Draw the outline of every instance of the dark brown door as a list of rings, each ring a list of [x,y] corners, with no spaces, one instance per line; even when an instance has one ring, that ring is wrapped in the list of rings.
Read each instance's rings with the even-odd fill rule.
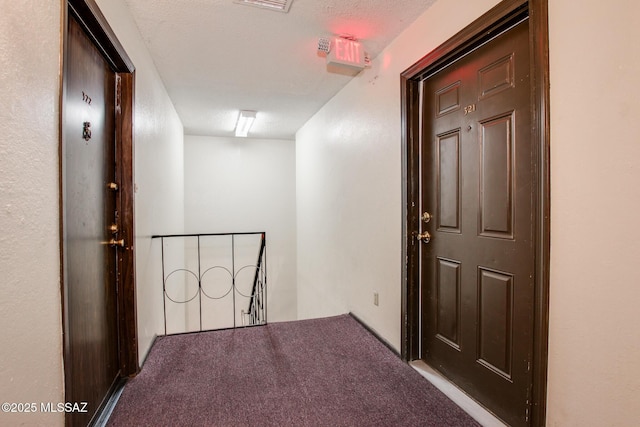
[[[109,183],[115,182],[115,149],[114,130],[115,75],[75,20],[70,16],[65,64],[65,97],[63,109],[63,236],[65,291],[65,384],[66,402],[87,402],[87,413],[73,413],[66,418],[69,425],[87,425],[119,376],[116,288],[116,250],[108,242],[118,237],[109,230],[116,221],[115,205],[117,192],[109,188]]]
[[[422,218],[421,262],[423,290],[423,356],[427,363],[439,370],[502,419],[514,426],[528,424],[533,340],[534,276],[534,228],[532,199],[533,155],[531,145],[531,128],[528,35],[528,23],[526,20],[422,82],[422,212],[429,213]]]

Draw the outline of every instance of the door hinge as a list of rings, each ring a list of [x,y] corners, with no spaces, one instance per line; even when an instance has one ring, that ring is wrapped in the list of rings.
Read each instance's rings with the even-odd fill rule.
[[[526,408],[525,411],[525,423],[529,423],[530,419],[530,415],[532,403],[532,385],[530,385],[527,388]]]
[[[121,105],[121,76],[117,74],[116,73],[115,79],[116,87],[115,106],[116,110],[120,111]]]

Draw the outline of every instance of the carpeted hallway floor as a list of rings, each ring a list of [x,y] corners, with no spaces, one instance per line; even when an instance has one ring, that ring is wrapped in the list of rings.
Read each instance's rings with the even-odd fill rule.
[[[108,422],[108,426],[436,426],[478,426],[476,422],[372,335],[350,315],[327,318],[270,324],[266,326],[164,337],[157,339],[140,374],[128,382]]]

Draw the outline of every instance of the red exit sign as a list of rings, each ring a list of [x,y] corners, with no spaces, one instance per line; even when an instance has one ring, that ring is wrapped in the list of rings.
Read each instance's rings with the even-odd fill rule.
[[[331,40],[331,49],[327,56],[327,65],[338,65],[361,69],[365,68],[365,53],[362,44],[356,41],[338,37],[336,37]]]

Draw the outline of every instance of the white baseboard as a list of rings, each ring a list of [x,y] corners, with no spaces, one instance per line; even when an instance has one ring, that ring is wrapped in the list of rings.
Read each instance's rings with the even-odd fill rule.
[[[409,362],[411,366],[443,393],[484,427],[509,427],[488,411],[438,372],[434,370],[421,360]]]

